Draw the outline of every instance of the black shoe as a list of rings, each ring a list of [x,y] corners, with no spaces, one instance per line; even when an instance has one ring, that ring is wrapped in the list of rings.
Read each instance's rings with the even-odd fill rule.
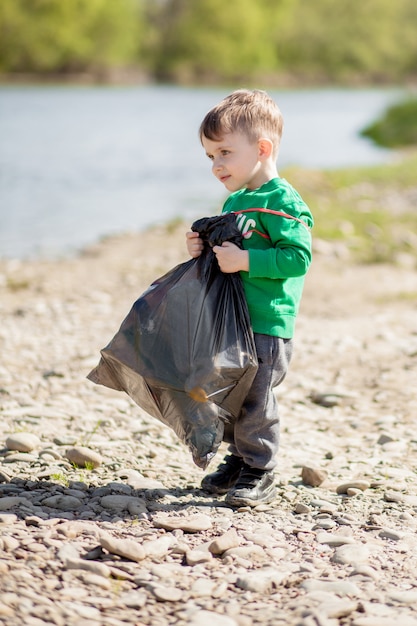
[[[227,455],[216,471],[204,477],[201,483],[201,487],[210,493],[221,494],[227,493],[231,487],[235,484],[239,477],[241,470],[244,465],[243,459],[234,455]]]
[[[250,467],[245,464],[235,485],[228,493],[224,501],[232,506],[249,506],[254,507],[262,503],[270,503],[276,498],[276,489],[274,483],[274,472]]]

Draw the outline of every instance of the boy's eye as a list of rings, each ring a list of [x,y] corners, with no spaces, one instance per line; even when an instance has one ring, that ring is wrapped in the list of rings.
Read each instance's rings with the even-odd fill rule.
[[[210,154],[207,154],[207,156],[210,160],[214,160],[214,156]]]
[[[230,155],[230,151],[228,150],[223,150],[222,149],[221,154],[224,156],[228,155],[229,153]]]

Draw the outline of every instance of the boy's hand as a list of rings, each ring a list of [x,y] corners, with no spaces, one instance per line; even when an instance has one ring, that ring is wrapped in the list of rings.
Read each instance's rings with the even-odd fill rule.
[[[203,248],[203,240],[199,237],[199,233],[192,231],[188,231],[186,234],[186,243],[188,252],[192,258],[196,258],[200,256],[202,252]]]
[[[249,254],[247,250],[243,250],[234,244],[226,241],[220,246],[214,246],[213,250],[216,256],[221,271],[225,273],[234,273],[240,271],[249,271]]]

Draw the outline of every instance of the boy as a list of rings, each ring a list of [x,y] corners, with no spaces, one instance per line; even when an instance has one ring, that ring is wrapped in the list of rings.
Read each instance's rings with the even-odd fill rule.
[[[283,123],[281,112],[275,102],[262,90],[237,90],[225,98],[206,115],[199,129],[201,143],[212,163],[212,172],[231,194],[223,206],[223,213],[234,212],[243,237],[243,250],[230,242],[213,248],[221,271],[228,273],[240,272],[255,338],[259,367],[250,391],[245,399],[239,419],[231,426],[226,425],[224,440],[229,443],[229,453],[215,472],[204,476],[201,487],[210,493],[227,494],[225,500],[232,506],[254,506],[272,501],[275,497],[274,472],[279,443],[279,417],[273,388],[279,385],[286,375],[292,352],[292,338],[305,276],[311,261],[311,229],[313,218],[306,204],[286,180],[279,177],[276,164]],[[197,233],[189,231],[186,235],[187,250],[193,259],[201,254],[203,244]]]

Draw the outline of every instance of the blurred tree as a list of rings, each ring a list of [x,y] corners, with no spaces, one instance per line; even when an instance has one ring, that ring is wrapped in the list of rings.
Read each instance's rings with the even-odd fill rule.
[[[415,35],[415,27],[417,23],[417,3],[413,0],[398,0],[394,3],[389,0],[337,0],[319,0],[319,9],[316,3],[306,3],[301,0],[295,0],[286,29],[276,36],[277,53],[281,63],[286,68],[309,78],[343,81],[376,81],[389,77],[395,82],[407,73],[407,63],[413,50],[415,59],[417,48],[417,39]]]
[[[268,35],[268,17],[265,12],[265,0],[230,0],[226,3],[222,0],[200,0],[196,3],[185,0],[165,0],[159,3],[159,10],[153,13],[153,24],[159,35],[157,44],[154,49],[154,66],[156,75],[160,78],[185,83],[192,81],[205,82],[250,79],[257,72],[272,70],[275,62],[275,52],[273,43]]]
[[[310,2],[303,0],[131,0],[0,0],[0,72],[31,72],[35,73],[88,72],[105,75],[109,68],[134,66],[146,69],[159,80],[181,83],[257,83],[276,84],[280,81],[311,84],[321,82],[346,83],[398,82],[417,77],[417,0],[317,0]]]
[[[0,0],[0,71],[59,72],[75,72],[88,70],[99,71],[103,68],[129,64],[136,59],[141,30],[141,14],[142,2],[138,0],[51,0]]]

